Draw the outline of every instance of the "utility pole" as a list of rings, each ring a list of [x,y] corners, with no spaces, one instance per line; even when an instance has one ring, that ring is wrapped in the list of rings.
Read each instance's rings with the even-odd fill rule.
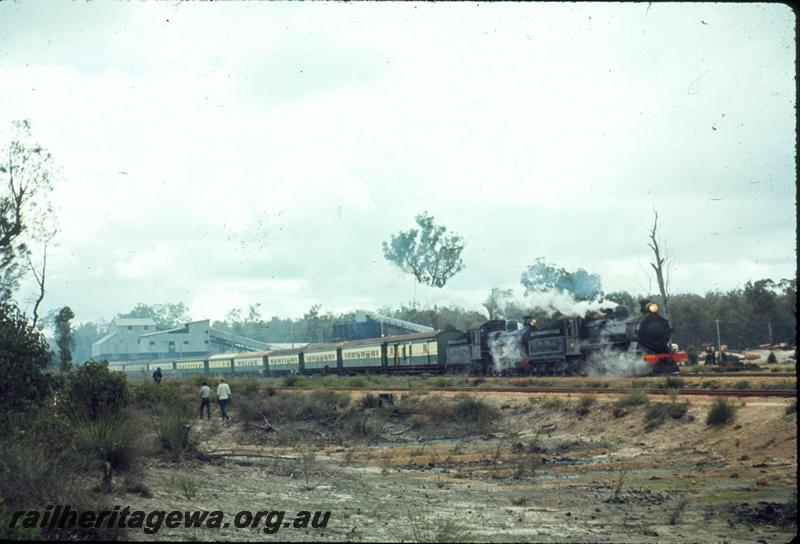
[[[720,335],[720,331],[719,327],[720,321],[719,319],[715,319],[716,328],[717,336],[717,352],[719,353],[721,346]]]

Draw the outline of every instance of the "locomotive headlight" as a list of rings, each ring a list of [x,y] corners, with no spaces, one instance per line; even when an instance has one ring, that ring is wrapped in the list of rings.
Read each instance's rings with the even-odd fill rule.
[[[647,310],[652,313],[657,313],[659,309],[659,307],[657,303],[651,303],[647,305]]]
[[[531,319],[529,322],[529,323],[531,327],[535,327],[537,322],[536,321],[535,319]]]

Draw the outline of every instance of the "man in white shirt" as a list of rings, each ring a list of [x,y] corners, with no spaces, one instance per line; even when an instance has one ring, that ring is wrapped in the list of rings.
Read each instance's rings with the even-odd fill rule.
[[[224,378],[220,378],[220,382],[217,389],[217,394],[221,412],[223,420],[228,420],[229,418],[226,411],[226,406],[230,399],[231,393],[230,387],[226,382],[225,384]]]
[[[200,406],[200,419],[202,419],[204,409],[206,410],[208,419],[210,420],[210,407],[211,405],[210,388],[207,383],[208,382],[203,381],[200,390],[201,405]]]

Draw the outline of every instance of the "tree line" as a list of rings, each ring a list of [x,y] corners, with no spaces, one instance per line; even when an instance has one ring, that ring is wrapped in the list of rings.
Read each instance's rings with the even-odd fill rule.
[[[693,346],[700,349],[707,344],[716,342],[716,319],[719,323],[721,341],[732,349],[752,348],[762,344],[795,343],[796,315],[796,279],[776,281],[766,279],[746,283],[744,287],[725,291],[714,291],[703,294],[677,293],[670,295],[670,319],[675,330],[673,340],[683,348]],[[269,343],[323,343],[337,340],[333,335],[334,325],[351,322],[355,317],[353,312],[335,313],[323,310],[320,304],[314,305],[299,318],[262,316],[261,305],[253,304],[247,310],[235,309],[230,311],[223,320],[212,321],[213,328]],[[545,327],[555,314],[549,309],[527,305],[513,298],[513,290],[494,287],[482,303],[482,311],[451,305],[420,306],[412,301],[395,306],[380,307],[376,313],[439,329],[450,327],[465,331],[471,324],[490,318],[520,319],[530,314]],[[131,311],[120,313],[118,317],[145,317],[155,319],[158,328],[166,329],[191,320],[187,306],[181,302],[154,305],[138,304]],[[74,360],[83,362],[91,358],[91,344],[107,333],[108,322],[89,322],[79,323],[73,330]],[[661,302],[660,295],[636,296],[625,290],[603,294],[603,299],[627,306],[634,313],[639,311],[641,299]],[[585,284],[577,283],[580,289],[585,289]]]

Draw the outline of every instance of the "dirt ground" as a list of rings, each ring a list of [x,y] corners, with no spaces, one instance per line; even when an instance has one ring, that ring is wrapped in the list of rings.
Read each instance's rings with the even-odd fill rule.
[[[240,510],[285,510],[291,514],[305,510],[331,511],[326,529],[284,528],[274,534],[264,534],[260,527],[247,529],[165,528],[153,536],[137,531],[131,538],[159,540],[403,541],[626,542],[790,542],[796,533],[796,517],[787,513],[796,509],[797,415],[784,413],[789,400],[766,398],[737,399],[736,421],[720,428],[706,426],[709,398],[689,398],[689,412],[679,419],[668,418],[653,430],[645,431],[643,406],[632,407],[626,415],[614,417],[612,395],[600,395],[584,417],[575,410],[579,397],[532,396],[483,393],[480,397],[498,406],[502,416],[490,432],[461,436],[423,436],[401,422],[383,427],[379,440],[348,445],[314,446],[311,439],[325,430],[309,430],[309,443],[279,447],[281,427],[276,432],[246,431],[235,418],[230,422],[195,420],[190,432],[199,450],[210,454],[211,460],[189,460],[176,464],[164,458],[149,459],[143,478],[153,497],[127,493],[119,482],[114,502],[145,510],[223,510],[230,519]],[[187,499],[178,482],[189,478],[198,486],[192,499]],[[215,457],[226,450],[240,455]]]

